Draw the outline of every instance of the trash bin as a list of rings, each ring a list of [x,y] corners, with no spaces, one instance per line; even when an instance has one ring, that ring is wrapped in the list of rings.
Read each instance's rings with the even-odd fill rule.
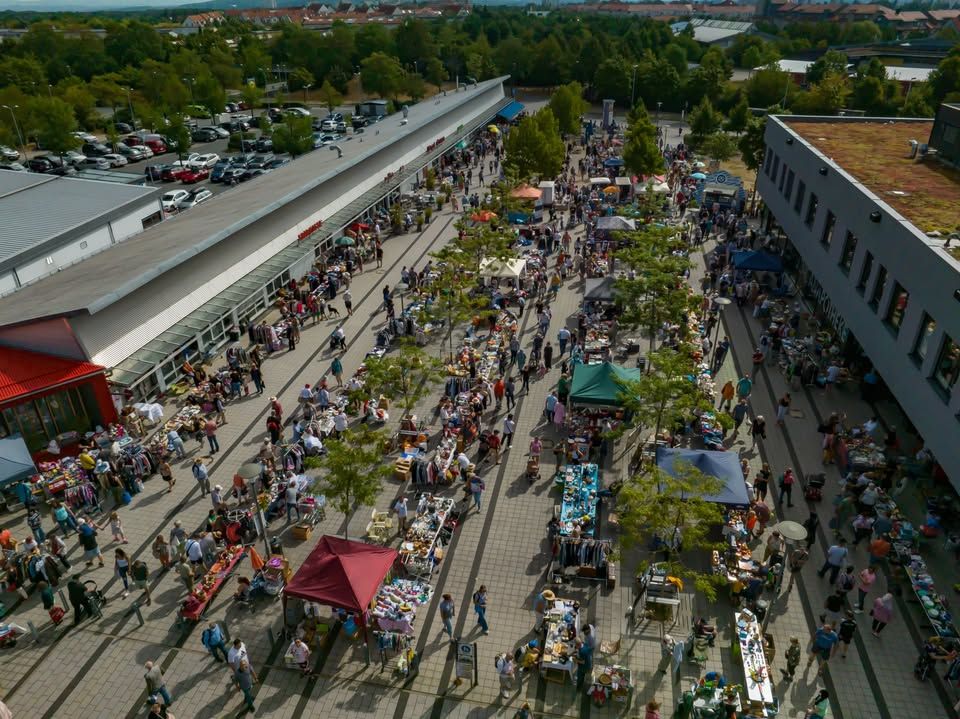
[[[278,555],[282,556],[284,554],[282,545],[278,536],[271,537],[269,544],[271,555]]]

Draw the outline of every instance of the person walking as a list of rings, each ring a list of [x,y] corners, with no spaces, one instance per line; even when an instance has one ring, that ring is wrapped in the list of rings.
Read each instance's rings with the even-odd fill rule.
[[[342,295],[345,308],[349,317],[352,316],[352,295],[349,289],[346,289]]]
[[[286,519],[286,523],[290,524],[292,520],[292,512],[296,511],[298,523],[301,519],[301,515],[298,504],[298,489],[296,480],[290,480],[287,484],[285,491]]]
[[[484,491],[485,487],[483,480],[478,475],[474,475],[470,477],[468,486],[478,513],[482,511],[481,504],[482,492]]]
[[[124,589],[121,595],[122,598],[126,598],[129,594],[129,583],[128,576],[130,568],[130,563],[129,558],[122,548],[117,548],[115,551],[115,561],[114,570],[117,577],[122,581]]]
[[[28,511],[27,516],[27,523],[38,545],[42,545],[45,540],[46,535],[42,527],[42,516],[36,507],[32,506]]]
[[[839,637],[833,629],[831,624],[825,623],[815,631],[811,645],[811,649],[806,666],[808,669],[816,658],[818,662],[818,676],[822,674],[827,663],[835,652],[839,641]]]
[[[81,620],[84,612],[92,613],[88,597],[85,586],[82,582],[80,574],[74,574],[68,583],[67,588],[69,601],[74,610],[74,620],[73,625],[77,626]]]
[[[295,664],[300,668],[302,676],[308,676],[312,673],[309,662],[311,653],[309,647],[304,643],[300,637],[294,637],[287,650],[287,654],[292,657]]]
[[[785,681],[789,681],[793,679],[801,659],[801,647],[798,637],[792,636],[784,655],[787,665],[786,669],[779,669]]]
[[[185,450],[183,441],[178,432],[172,429],[167,434],[167,442],[169,451],[175,452],[178,459],[185,459]]]
[[[765,420],[763,415],[757,415],[752,424],[751,429],[751,436],[752,440],[751,449],[755,448],[759,437],[766,441]]]
[[[742,425],[748,413],[749,408],[746,399],[740,399],[737,404],[733,407],[732,414],[735,426],[733,437],[735,438],[738,434],[740,426]]]
[[[553,351],[553,347],[551,343],[547,341],[544,347],[543,352],[543,358],[546,371],[550,371],[552,368]]]
[[[822,689],[813,699],[808,707],[805,715],[805,719],[825,719],[830,706],[829,697],[829,693],[826,689]]]
[[[721,390],[721,400],[717,408],[722,411],[726,408],[726,411],[730,412],[733,405],[733,400],[736,392],[734,384],[732,380],[728,380],[723,386]]]
[[[245,705],[245,711],[249,713],[255,712],[255,708],[252,691],[255,684],[258,683],[258,677],[246,659],[242,659],[239,663],[234,672],[234,682],[237,687],[242,693]]]
[[[201,498],[205,497],[211,491],[208,471],[202,459],[198,457],[194,461],[192,468],[192,472],[195,479],[201,490]]]
[[[477,591],[475,591],[472,597],[474,606],[474,610],[477,615],[477,625],[480,626],[482,633],[485,635],[489,634],[489,627],[486,619],[487,601],[487,588],[481,584]]]
[[[166,570],[170,568],[171,562],[171,555],[170,546],[162,535],[158,535],[152,545],[152,553],[155,558],[159,560],[162,570]]]
[[[794,584],[797,577],[802,568],[806,563],[809,557],[809,552],[802,547],[797,547],[791,551],[789,556],[790,578],[787,589],[788,594]]]
[[[872,566],[868,566],[859,573],[857,582],[858,600],[855,609],[855,613],[862,613],[866,596],[867,596],[876,580],[876,573]]]
[[[394,505],[394,509],[397,515],[398,521],[398,534],[400,537],[404,537],[407,528],[408,508],[408,500],[406,496],[401,496]]]
[[[220,448],[218,439],[216,433],[218,425],[213,419],[208,419],[204,424],[204,432],[210,448],[211,454],[219,452]]]
[[[507,653],[500,653],[495,660],[495,666],[497,670],[500,687],[500,696],[504,699],[508,699],[513,688],[515,675],[515,665],[511,656]]]
[[[227,662],[234,671],[240,666],[241,661],[249,659],[247,649],[244,643],[238,638],[233,640],[232,646],[227,655]]]
[[[262,368],[258,365],[254,364],[250,370],[251,379],[254,383],[257,395],[262,395],[266,385],[263,377]]]
[[[554,413],[558,400],[558,399],[555,393],[552,389],[545,400],[544,413],[548,424],[552,424],[554,420]]]
[[[847,548],[845,539],[841,538],[836,543],[828,548],[824,564],[818,572],[818,576],[823,578],[828,571],[830,572],[830,584],[835,585],[840,572],[844,565],[849,553]]]
[[[78,520],[79,528],[79,538],[81,545],[84,550],[84,558],[87,567],[92,567],[95,559],[99,562],[100,568],[105,566],[98,542],[96,526],[92,522],[88,522],[82,518]]]
[[[147,661],[144,666],[146,671],[144,675],[147,689],[149,695],[158,695],[163,698],[164,705],[168,707],[172,705],[173,701],[171,696],[165,685],[165,679],[160,667],[156,665],[151,661]]]
[[[792,490],[796,480],[792,468],[788,467],[785,470],[779,484],[781,492],[780,493],[780,502],[782,503],[786,498],[787,506],[789,507],[793,507],[792,500]]]
[[[142,592],[142,596],[146,598],[146,605],[149,606],[152,604],[152,600],[148,581],[149,579],[149,571],[146,564],[141,559],[136,559],[131,566],[130,573],[136,588]]]
[[[60,537],[55,534],[50,534],[47,539],[48,547],[51,555],[58,559],[65,569],[70,569],[71,565],[67,556],[67,549],[66,545]]]
[[[508,449],[512,447],[512,443],[516,428],[516,424],[513,414],[509,414],[503,423],[503,434],[502,439],[504,444]]]
[[[72,510],[62,503],[54,502],[54,518],[63,533],[64,536],[68,536],[72,528],[75,531],[79,531],[79,527],[76,516],[73,514]]]
[[[837,633],[840,641],[841,649],[841,658],[846,659],[849,646],[853,639],[857,629],[857,623],[855,619],[854,612],[850,610],[846,610],[844,617],[839,623]]]
[[[167,484],[168,488],[167,493],[171,493],[175,482],[170,464],[165,459],[161,459],[158,466],[158,470],[163,481]]]
[[[872,634],[876,637],[878,637],[887,624],[892,620],[893,616],[894,599],[892,593],[888,592],[882,596],[875,599],[873,605],[871,612],[873,618],[872,625]]]
[[[802,525],[807,532],[806,542],[807,550],[816,542],[816,532],[820,522],[817,513],[811,510],[809,515]]]
[[[227,651],[225,639],[220,625],[216,621],[211,621],[208,627],[203,632],[201,636],[201,643],[210,653],[213,658],[216,662],[227,662]]]
[[[455,604],[451,594],[447,593],[442,595],[442,600],[439,606],[440,614],[443,626],[443,631],[447,634],[451,641],[455,641],[453,634],[453,620],[456,614]]]
[[[749,375],[744,375],[737,383],[736,388],[736,392],[739,399],[748,399],[752,392],[753,382]]]
[[[195,575],[194,568],[188,561],[187,556],[181,556],[180,560],[177,566],[178,573],[187,590],[187,594],[192,594],[195,583]]]
[[[506,381],[504,387],[507,410],[511,410],[516,403],[515,392],[515,383],[513,377],[509,376]]]
[[[571,331],[564,325],[558,332],[557,338],[559,347],[559,354],[561,358],[564,356],[568,344],[571,337]]]

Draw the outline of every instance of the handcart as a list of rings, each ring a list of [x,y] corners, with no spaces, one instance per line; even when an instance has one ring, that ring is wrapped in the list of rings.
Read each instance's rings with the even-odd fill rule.
[[[821,501],[823,494],[822,489],[825,485],[826,479],[825,474],[821,474],[811,475],[806,477],[806,487],[804,493],[805,498],[809,501]]]

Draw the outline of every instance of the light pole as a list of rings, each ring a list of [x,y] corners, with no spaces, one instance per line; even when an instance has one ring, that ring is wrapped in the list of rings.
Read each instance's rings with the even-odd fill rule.
[[[128,107],[130,114],[131,123],[135,131],[137,129],[137,125],[136,120],[133,109],[131,98],[131,90],[130,86],[125,88],[128,102]]]
[[[632,110],[634,106],[635,102],[636,76],[638,67],[637,63],[632,66],[633,74],[632,74],[631,97],[631,101],[630,110]]]
[[[48,94],[51,100],[52,98],[53,100],[52,89],[52,84],[48,84]]]
[[[657,106],[656,125],[658,133],[660,129],[659,122],[660,124],[660,114],[662,103],[662,101],[657,101]]]
[[[24,141],[24,139],[19,127],[14,110],[20,106],[16,105],[3,105],[3,108],[9,110],[14,124],[16,134],[20,144],[20,148],[25,158],[26,156],[26,147]]]
[[[715,297],[712,301],[717,307],[717,319],[713,351],[713,358],[711,364],[712,368],[716,363],[719,332],[723,310],[731,304],[731,299],[724,297]]]

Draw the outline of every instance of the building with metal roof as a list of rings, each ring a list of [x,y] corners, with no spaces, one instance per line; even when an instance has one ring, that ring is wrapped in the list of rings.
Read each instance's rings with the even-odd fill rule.
[[[502,78],[459,89],[411,106],[405,117],[398,113],[335,145],[306,155],[274,171],[232,189],[129,240],[21,289],[13,298],[0,299],[0,344],[83,359],[112,369],[112,381],[142,397],[152,396],[176,380],[183,357],[198,357],[218,348],[232,331],[266,311],[288,280],[301,277],[347,225],[375,209],[387,208],[405,187],[417,180],[422,170],[488,124],[507,103]]]
[[[755,25],[750,22],[711,19],[707,18],[694,18],[687,21],[674,23],[670,26],[674,34],[679,34],[688,28],[692,28],[694,39],[699,43],[721,47],[728,47],[738,35],[754,32]]]
[[[162,219],[158,188],[145,187],[24,172],[0,172],[0,267],[0,295],[12,293],[29,284],[124,241]]]

